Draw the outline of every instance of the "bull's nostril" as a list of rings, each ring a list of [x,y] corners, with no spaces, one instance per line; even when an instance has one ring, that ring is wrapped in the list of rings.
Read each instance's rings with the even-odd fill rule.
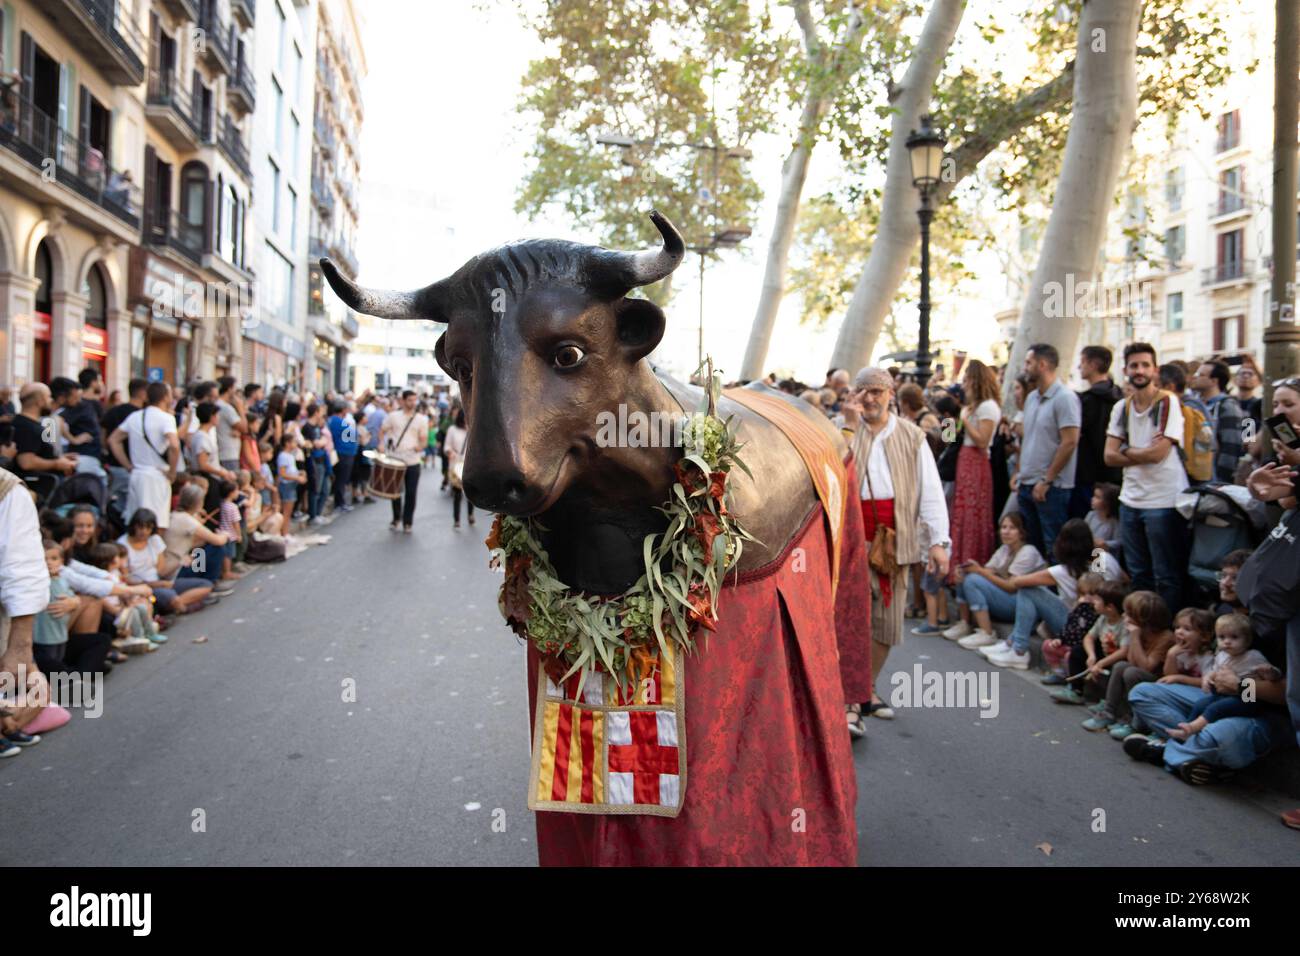
[[[525,485],[520,481],[514,480],[506,481],[503,487],[503,496],[507,502],[514,503],[520,502],[524,497],[526,493]]]

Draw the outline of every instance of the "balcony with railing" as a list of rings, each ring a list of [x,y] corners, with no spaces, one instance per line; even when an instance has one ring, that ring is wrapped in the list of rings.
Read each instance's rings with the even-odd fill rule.
[[[231,0],[231,8],[232,14],[236,19],[240,20],[241,24],[244,29],[252,29],[255,25],[255,4],[249,0]]]
[[[246,114],[254,111],[256,99],[256,84],[250,64],[243,57],[237,57],[236,64],[232,75],[227,83],[227,96],[229,104],[240,112]]]
[[[1202,270],[1202,287],[1208,287],[1228,283],[1239,282],[1247,278],[1253,272],[1254,264],[1252,259],[1237,259],[1222,262]]]
[[[183,20],[196,21],[198,17],[198,0],[157,0],[161,5],[174,16]]]
[[[207,228],[205,223],[196,223],[181,215],[175,210],[150,210],[146,217],[144,237],[146,243],[157,248],[171,248],[198,265],[202,265],[207,241]]]
[[[328,246],[330,257],[341,266],[343,271],[353,278],[358,275],[359,264],[352,246],[341,236],[336,236],[329,239]]]
[[[198,25],[201,31],[200,42],[197,52],[204,57],[212,68],[229,73],[233,66],[232,43],[233,32],[230,24],[220,19],[216,4],[209,0],[200,11]]]
[[[1248,204],[1244,197],[1234,192],[1222,192],[1218,198],[1209,204],[1209,217],[1214,218],[1230,215],[1248,210]]]
[[[332,128],[328,121],[318,113],[314,118],[314,129],[315,139],[323,154],[328,158],[334,156],[337,146],[336,139]]]
[[[317,204],[322,219],[328,219],[332,217],[335,205],[335,201],[327,183],[322,177],[314,174],[311,178],[311,189],[313,201]]]
[[[319,85],[332,99],[337,100],[339,96],[338,80],[336,72],[324,52],[320,51],[317,58],[317,77]]]
[[[145,39],[123,4],[114,0],[45,0],[37,5],[58,27],[62,35],[79,49],[89,62],[114,84],[136,86],[145,79]]]
[[[220,135],[217,140],[217,145],[224,155],[241,171],[247,176],[251,176],[251,168],[248,151],[239,128],[232,121],[228,115],[223,118]]]
[[[358,199],[356,187],[350,182],[346,181],[341,181],[337,184],[339,193],[354,216],[358,215],[359,211],[358,204]]]
[[[182,149],[195,149],[204,139],[204,122],[196,116],[191,95],[173,72],[164,72],[150,69],[146,97],[146,115],[172,145]]]
[[[54,159],[53,169],[56,180],[107,211],[134,229],[139,228],[140,190],[131,180],[130,173],[109,167],[102,152],[59,128],[57,121],[11,89],[0,95],[0,145],[16,154],[42,174],[49,168],[48,159]]]

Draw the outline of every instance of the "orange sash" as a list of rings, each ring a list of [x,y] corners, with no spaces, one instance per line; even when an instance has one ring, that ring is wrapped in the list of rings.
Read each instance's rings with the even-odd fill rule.
[[[829,439],[799,410],[782,398],[749,388],[724,390],[724,395],[755,412],[779,428],[799,453],[812,480],[827,517],[831,533],[832,575],[832,594],[838,586],[841,552],[840,542],[845,521],[848,498],[846,486],[847,476],[844,462]]]

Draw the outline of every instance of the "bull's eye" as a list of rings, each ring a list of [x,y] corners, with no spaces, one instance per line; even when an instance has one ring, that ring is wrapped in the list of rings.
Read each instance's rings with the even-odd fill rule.
[[[565,345],[557,349],[552,361],[557,369],[573,369],[582,363],[586,356],[582,349],[574,345]]]

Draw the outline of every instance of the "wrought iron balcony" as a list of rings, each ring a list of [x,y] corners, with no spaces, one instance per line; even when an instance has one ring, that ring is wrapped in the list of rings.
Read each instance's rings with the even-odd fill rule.
[[[196,117],[191,96],[174,73],[150,70],[146,95],[146,114],[155,124],[166,139],[173,145],[183,149],[195,149],[204,139],[204,124],[201,119]]]
[[[326,181],[321,177],[313,174],[311,182],[312,197],[320,210],[321,218],[328,219],[332,217],[335,205],[335,201]]]
[[[55,179],[109,212],[134,229],[140,226],[140,189],[130,178],[130,173],[109,167],[101,151],[81,141],[59,128],[57,121],[11,88],[0,94],[0,145],[13,152],[43,174],[48,167],[48,159],[54,159]]]
[[[218,146],[231,162],[247,176],[251,177],[251,166],[249,162],[248,151],[239,128],[232,121],[228,115],[223,118],[222,129],[217,141]]]
[[[144,237],[147,244],[161,248],[172,248],[199,266],[203,264],[203,256],[207,248],[207,226],[205,222],[196,223],[181,215],[175,210],[147,210]]]
[[[1253,271],[1254,265],[1253,260],[1247,259],[1239,259],[1219,263],[1214,266],[1202,270],[1202,286],[1204,287],[1243,280]]]
[[[231,0],[231,7],[232,15],[241,21],[241,25],[246,29],[251,29],[255,24],[255,4],[247,0]]]
[[[198,25],[202,32],[200,45],[198,51],[213,68],[229,73],[233,67],[232,42],[233,33],[230,24],[220,19],[215,3],[209,1],[200,13]]]
[[[78,49],[111,83],[135,87],[145,79],[145,39],[120,2],[113,0],[46,0],[36,6],[58,26],[63,36]]]
[[[327,158],[332,157],[335,153],[337,145],[333,130],[326,119],[317,114],[314,119],[314,129],[315,139],[322,152]]]
[[[251,68],[245,60],[241,58],[237,60],[233,74],[227,84],[227,95],[229,103],[242,113],[250,113],[255,109],[256,95],[256,84]]]
[[[1227,215],[1247,209],[1248,205],[1243,197],[1235,193],[1223,193],[1215,200],[1210,203],[1209,214],[1211,218]]]
[[[198,7],[197,0],[157,0],[161,5],[175,16],[181,19],[192,21],[196,21],[198,17]]]
[[[352,248],[341,236],[335,236],[329,240],[328,246],[330,256],[350,277],[354,278],[358,275],[359,264]]]

